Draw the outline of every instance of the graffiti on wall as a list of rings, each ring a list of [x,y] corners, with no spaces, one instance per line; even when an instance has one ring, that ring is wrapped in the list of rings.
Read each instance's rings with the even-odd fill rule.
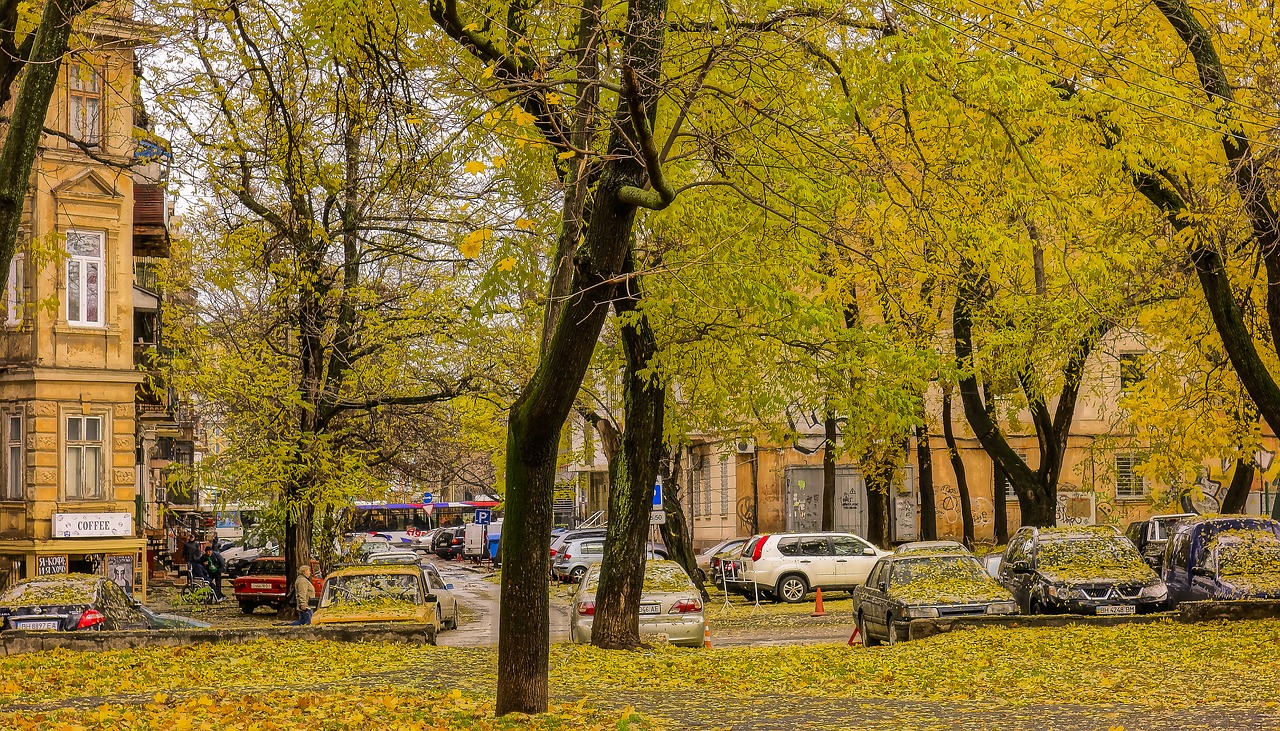
[[[942,484],[935,487],[935,497],[940,529],[947,533],[959,534],[963,532],[963,515],[958,487],[948,484]],[[975,529],[983,528],[994,523],[994,506],[989,498],[979,496],[970,500]]]

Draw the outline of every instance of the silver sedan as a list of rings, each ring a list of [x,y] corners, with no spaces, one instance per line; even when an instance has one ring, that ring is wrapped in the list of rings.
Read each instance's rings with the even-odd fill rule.
[[[641,636],[661,636],[674,645],[698,647],[703,645],[706,626],[706,620],[701,596],[681,566],[672,560],[648,560],[646,564],[640,607],[639,628]],[[576,643],[590,643],[599,575],[599,565],[591,567],[580,583],[571,603],[571,640]]]

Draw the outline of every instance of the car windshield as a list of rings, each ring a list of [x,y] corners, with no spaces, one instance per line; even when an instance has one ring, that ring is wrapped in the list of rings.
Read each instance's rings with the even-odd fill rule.
[[[284,575],[285,565],[283,561],[253,561],[249,566],[248,575],[269,575],[280,576]]]
[[[1280,542],[1271,531],[1249,530],[1227,531],[1216,538],[1211,549],[1220,576],[1236,576],[1280,573]]]
[[[1154,576],[1129,540],[1119,535],[1107,533],[1078,533],[1046,536],[1042,539],[1037,550],[1038,568],[1065,580],[1109,579],[1121,580],[1147,580]]]
[[[85,574],[81,575],[71,574],[54,578],[50,577],[37,578],[21,582],[0,594],[0,605],[51,606],[83,604],[92,604],[95,598],[98,584],[103,577]]]
[[[914,604],[927,603],[947,603],[973,601],[989,601],[1007,598],[1006,592],[993,581],[979,562],[971,556],[955,555],[922,556],[892,561],[888,592],[892,598]]]
[[[386,605],[422,604],[424,600],[420,588],[421,582],[415,574],[358,574],[332,577],[325,584],[321,607],[344,605],[356,605],[374,610]]]

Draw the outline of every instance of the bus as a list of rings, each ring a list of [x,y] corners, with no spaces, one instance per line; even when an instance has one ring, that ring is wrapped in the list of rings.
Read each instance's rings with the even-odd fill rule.
[[[435,527],[432,517],[433,506],[429,504],[412,503],[358,502],[346,513],[350,517],[349,536],[377,536],[395,544],[412,544],[416,538]]]

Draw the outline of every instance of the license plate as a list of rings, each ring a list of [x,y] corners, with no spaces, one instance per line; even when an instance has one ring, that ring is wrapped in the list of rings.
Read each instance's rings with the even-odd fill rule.
[[[1107,605],[1103,606],[1099,606],[1095,612],[1099,615],[1128,615],[1135,614],[1136,608],[1132,605]]]
[[[54,620],[47,620],[45,621],[25,621],[17,623],[17,628],[24,630],[59,630],[61,625],[60,621]]]
[[[641,604],[639,607],[639,615],[657,615],[661,613],[660,605],[656,604]]]
[[[256,589],[272,589],[272,584],[268,583],[251,583],[249,588]]]

